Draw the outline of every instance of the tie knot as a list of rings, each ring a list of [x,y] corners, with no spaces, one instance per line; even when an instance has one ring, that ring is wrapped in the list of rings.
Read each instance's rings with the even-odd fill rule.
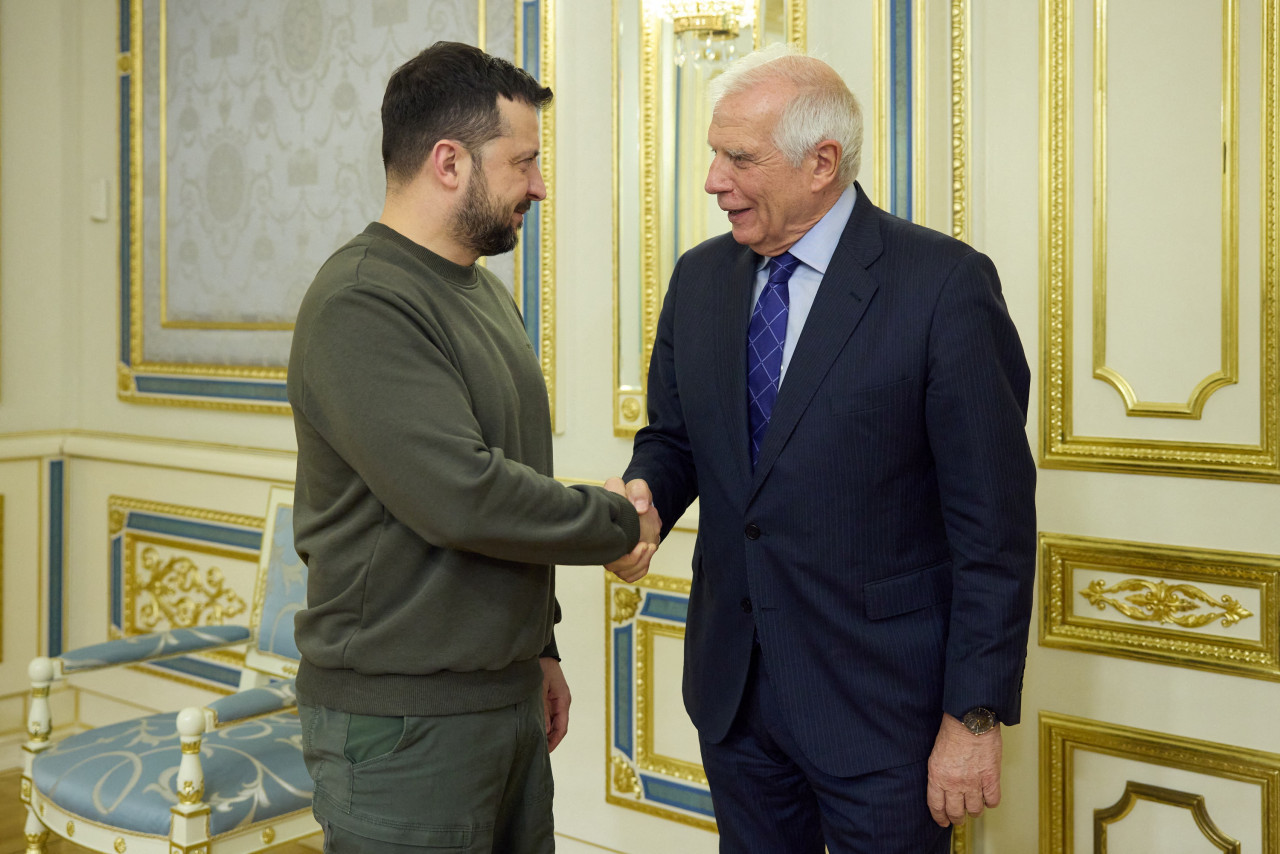
[[[788,281],[800,261],[789,252],[785,252],[769,259],[769,275],[768,279],[770,283],[780,284]]]

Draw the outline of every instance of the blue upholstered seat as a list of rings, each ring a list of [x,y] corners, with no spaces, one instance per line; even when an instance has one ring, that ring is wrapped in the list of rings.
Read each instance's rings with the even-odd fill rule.
[[[32,663],[33,692],[23,796],[28,808],[27,851],[40,851],[52,831],[96,851],[156,850],[245,852],[268,848],[318,831],[311,814],[312,784],[301,755],[301,732],[292,680],[299,654],[293,639],[293,616],[305,603],[306,569],[292,546],[292,490],[272,488],[249,626],[197,626],[101,643]],[[243,689],[200,708],[163,713],[96,728],[51,743],[48,695],[50,681],[83,672],[246,642]]]
[[[47,799],[72,816],[138,834],[167,838],[170,828],[170,808],[179,802],[173,787],[181,754],[175,712],[154,715],[94,729],[62,740],[40,756],[33,769],[33,785]],[[210,833],[214,836],[311,807],[312,785],[301,756],[301,732],[297,714],[282,712],[210,732],[202,740],[201,757],[205,772],[204,802],[211,806]]]

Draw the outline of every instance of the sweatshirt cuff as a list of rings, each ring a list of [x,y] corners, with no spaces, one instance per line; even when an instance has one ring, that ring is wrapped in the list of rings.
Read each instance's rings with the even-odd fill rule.
[[[640,542],[640,524],[639,517],[634,507],[626,497],[604,490],[614,506],[613,521],[620,527],[626,538],[626,549],[623,554],[630,552]]]

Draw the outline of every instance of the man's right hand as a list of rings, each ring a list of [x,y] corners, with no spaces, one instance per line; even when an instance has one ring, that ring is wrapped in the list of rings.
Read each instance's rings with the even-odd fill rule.
[[[634,550],[604,567],[628,583],[633,583],[647,574],[650,561],[659,544],[662,523],[647,483],[641,479],[632,480],[624,485],[620,478],[614,477],[606,481],[605,488],[628,498],[636,509],[640,522],[640,540]]]

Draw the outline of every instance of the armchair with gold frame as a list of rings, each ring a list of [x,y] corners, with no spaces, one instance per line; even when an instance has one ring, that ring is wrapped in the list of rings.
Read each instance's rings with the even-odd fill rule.
[[[306,569],[292,546],[292,489],[271,488],[250,626],[215,626],[180,629],[110,641],[31,662],[32,689],[21,796],[28,812],[25,830],[28,854],[44,854],[50,833],[104,854],[247,854],[319,832],[311,811],[312,785],[301,756],[301,733],[292,681],[299,655],[293,640],[293,614],[305,605]],[[77,673],[247,643],[240,691],[209,704],[94,728],[54,742],[48,698],[51,682]]]

